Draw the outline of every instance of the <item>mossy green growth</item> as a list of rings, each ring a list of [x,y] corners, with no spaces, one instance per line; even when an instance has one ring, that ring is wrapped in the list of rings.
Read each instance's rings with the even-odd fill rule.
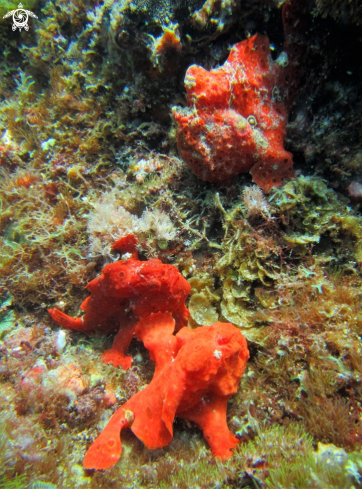
[[[19,7],[20,0],[19,1],[13,0],[2,0],[0,6],[0,16],[2,20],[4,15],[5,15],[9,12],[18,9]],[[24,11],[25,10],[29,10],[34,11],[39,2],[39,0],[26,0],[22,3]],[[12,20],[12,16],[8,18]],[[6,22],[5,18],[2,22]],[[10,24],[9,23],[10,29],[12,24]]]
[[[217,487],[227,487],[222,485],[222,482],[226,475],[226,472],[220,463],[212,465],[207,461],[200,461],[193,465],[187,465],[184,469],[177,471],[177,473],[172,475],[168,481],[161,481],[159,485],[159,489],[187,489],[193,487],[199,487],[205,489],[209,488],[211,489]]]
[[[15,326],[15,320],[16,320],[14,312],[10,308],[12,301],[11,297],[8,293],[5,297],[0,297],[0,339],[9,331]]]
[[[5,476],[1,476],[0,479],[0,489],[24,489],[27,487],[26,476],[27,475],[23,474],[19,476],[16,475],[12,480],[8,480]]]
[[[8,461],[8,451],[7,451],[9,440],[5,428],[5,423],[0,424],[0,489],[24,489],[28,486],[26,473],[21,475],[15,474],[13,470],[7,466],[6,462]]]
[[[163,250],[167,248],[168,244],[167,240],[161,240],[163,239],[159,240],[158,241],[157,243],[159,248]]]
[[[270,426],[266,428],[261,428],[257,437],[252,441],[240,445],[236,451],[235,456],[228,464],[240,465],[239,477],[244,477],[245,472],[252,475],[253,479],[269,489],[280,489],[284,488],[301,489],[306,487],[318,489],[327,488],[353,489],[362,477],[362,453],[359,451],[348,453],[344,450],[331,444],[325,445],[318,443],[318,451],[314,451],[312,438],[299,424],[293,423],[288,426]]]
[[[39,481],[37,481],[30,486],[30,489],[56,489],[57,486],[55,484]]]
[[[316,468],[316,462],[313,453],[313,441],[311,436],[307,434],[301,426],[297,424],[292,424],[287,427],[279,426],[272,426],[264,429],[260,429],[259,435],[252,441],[240,445],[236,451],[235,458],[236,465],[240,465],[240,476],[242,477],[245,471],[250,471],[250,467],[255,467],[253,471],[255,478],[260,481],[265,480],[267,487],[274,488],[289,487],[298,488],[307,487],[306,480],[311,479],[311,470]]]
[[[348,207],[349,200],[328,187],[325,181],[317,177],[307,177],[301,176],[276,189],[272,189],[268,202],[272,205],[273,213],[282,216],[285,223],[285,240],[293,250],[293,257],[299,257],[308,253],[309,245],[316,243],[316,251],[321,251],[326,259],[342,259],[361,261],[362,257],[361,241],[362,231],[362,221],[360,217],[355,215],[350,207]]]

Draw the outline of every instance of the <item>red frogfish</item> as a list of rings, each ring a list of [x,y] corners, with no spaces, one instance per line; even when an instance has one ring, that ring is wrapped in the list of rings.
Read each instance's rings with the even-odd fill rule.
[[[221,67],[208,71],[197,65],[190,66],[186,73],[185,80],[188,108],[174,107],[173,114],[177,128],[177,144],[180,155],[199,179],[215,183],[226,182],[239,173],[250,172],[256,184],[264,190],[279,186],[283,181],[294,176],[292,154],[283,148],[290,100],[296,85],[294,79],[300,76],[300,60],[295,59],[299,48],[294,42],[296,37],[292,27],[295,3],[289,0],[284,7],[283,16],[286,39],[283,52],[276,61],[272,60],[268,37],[258,34],[237,44],[232,48],[226,62]]]
[[[232,455],[232,450],[239,442],[229,430],[226,421],[227,402],[229,398],[236,393],[249,356],[246,340],[237,328],[229,323],[218,322],[210,326],[200,327],[192,330],[185,326],[174,336],[175,322],[170,313],[157,313],[141,319],[138,323],[135,332],[138,339],[142,341],[150,353],[150,357],[155,363],[155,373],[151,382],[146,388],[135,395],[115,412],[102,432],[89,448],[84,459],[84,468],[89,469],[107,469],[116,463],[121,456],[122,448],[120,433],[125,428],[130,428],[137,437],[150,449],[165,447],[173,438],[173,418],[178,417],[195,422],[201,428],[214,456],[226,459]]]
[[[153,259],[146,261],[139,261],[136,249],[137,239],[131,234],[115,242],[113,249],[126,253],[132,253],[132,257],[126,260],[121,260],[105,266],[102,271],[101,275],[90,282],[86,287],[92,294],[81,304],[81,309],[85,311],[85,315],[79,318],[70,317],[58,309],[54,308],[48,310],[53,320],[62,327],[87,332],[98,330],[107,333],[118,331],[111,349],[104,352],[102,356],[105,363],[110,363],[115,366],[121,366],[125,369],[130,368],[132,363],[132,357],[126,356],[126,352],[134,335],[135,329],[139,319],[155,312],[170,312],[175,320],[177,330],[186,325],[190,313],[184,304],[190,290],[190,285],[173,265],[163,264],[159,259]]]

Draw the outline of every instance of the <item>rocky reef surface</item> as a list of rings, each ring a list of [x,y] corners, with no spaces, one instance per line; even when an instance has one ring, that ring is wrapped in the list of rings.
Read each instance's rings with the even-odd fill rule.
[[[5,0],[0,9],[0,488],[125,488],[196,489],[256,487],[265,488],[362,488],[362,310],[362,217],[362,64],[361,8],[358,1],[280,0],[29,0],[22,8],[38,16],[28,18],[29,29],[13,29],[13,17],[5,14],[21,7],[16,2]],[[104,362],[101,355],[112,345],[116,328],[101,332],[65,329],[52,321],[47,309],[81,319],[80,304],[90,296],[85,287],[122,258],[125,265],[132,262],[132,253],[113,244],[133,234],[140,262],[163,264],[189,283],[182,319],[197,338],[205,328],[219,322],[232,324],[246,339],[250,357],[237,390],[223,411],[234,447],[231,458],[215,458],[192,415],[175,417],[172,440],[164,447],[150,450],[129,430],[122,431],[122,458],[107,471],[84,468],[84,455],[115,412],[123,405],[132,407],[156,378],[154,362],[161,350],[133,338],[128,353],[132,359],[127,369]],[[117,305],[132,324],[134,310],[129,302]],[[220,359],[222,348],[211,352],[212,363]],[[204,356],[202,368],[209,373],[211,363]],[[123,416],[131,426],[131,414]],[[157,271],[150,277],[157,283]]]

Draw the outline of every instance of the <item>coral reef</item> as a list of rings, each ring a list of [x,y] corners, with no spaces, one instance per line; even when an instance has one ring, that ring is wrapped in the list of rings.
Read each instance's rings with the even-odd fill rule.
[[[362,232],[360,188],[362,181],[361,13],[358,1],[185,0],[29,0],[24,6],[35,13],[28,31],[12,31],[10,18],[1,18],[19,2],[0,1],[0,355],[0,487],[95,489],[115,487],[149,489],[259,487],[358,488],[362,481],[361,296]],[[84,455],[114,413],[131,402],[140,419],[147,414],[136,400],[148,398],[158,380],[150,340],[142,333],[123,353],[134,360],[126,371],[103,362],[101,355],[111,348],[121,317],[112,331],[70,331],[53,323],[46,309],[75,317],[88,294],[84,285],[100,280],[103,267],[125,268],[128,260],[146,268],[154,259],[163,270],[171,270],[184,286],[183,302],[189,310],[187,334],[204,335],[214,322],[230,323],[247,339],[250,358],[238,390],[229,400],[225,418],[236,447],[228,461],[213,457],[207,441],[192,420],[175,415],[170,443],[152,451],[131,430],[122,430],[122,457],[106,471],[84,469]],[[197,87],[184,86],[185,73],[195,70],[204,77],[221,72],[242,48],[255,42],[268,50],[250,54],[281,75],[268,98],[273,110],[280,105],[283,111],[281,152],[293,158],[293,177],[278,182],[279,188],[254,186],[250,172],[234,175],[227,183],[200,181],[178,155],[177,140],[181,136],[171,112],[191,114],[190,94]],[[241,114],[252,136],[266,130],[259,125],[269,114]],[[263,98],[263,73],[243,57],[244,71],[259,77],[255,93]],[[212,135],[222,126],[209,120],[209,128],[193,127],[191,132]],[[169,332],[156,338],[158,344],[183,335]],[[118,303],[127,324],[135,313]],[[130,238],[122,241],[129,233],[137,237],[138,261]],[[207,100],[198,91],[195,109]],[[220,94],[228,73],[214,87]],[[216,114],[231,108],[227,104],[213,109]],[[251,98],[252,111],[260,108]],[[156,301],[167,298],[161,291]]]
[[[255,185],[252,187],[245,187],[243,191],[242,199],[246,212],[248,218],[253,218],[261,216],[265,219],[270,218],[270,205],[266,200],[261,189]]]
[[[362,21],[362,7],[357,1],[353,0],[349,1],[341,0],[327,1],[329,0],[316,0],[315,14],[324,17],[329,15],[336,19],[346,22],[357,23],[355,24],[360,25]]]
[[[117,205],[117,196],[115,191],[102,194],[101,199],[93,203],[94,209],[90,212],[88,220],[88,230],[90,245],[89,247],[91,256],[95,257],[99,255],[111,258],[112,248],[113,242],[131,233],[133,233],[142,244],[144,248],[152,250],[158,247],[167,246],[167,242],[173,239],[176,234],[176,229],[171,221],[169,216],[157,209],[144,211],[140,219],[130,213],[123,207]],[[154,239],[150,238],[154,235]]]
[[[361,184],[358,182],[353,181],[350,184],[347,188],[348,193],[352,200],[357,201],[361,201],[362,199],[362,184]]]
[[[111,22],[112,34],[116,47],[122,50],[129,49],[133,42],[139,52],[143,50],[147,52],[147,58],[151,61],[152,65],[160,71],[169,70],[174,64],[175,59],[180,61],[182,51],[189,52],[192,48],[192,41],[197,42],[199,37],[203,40],[204,34],[211,39],[220,35],[234,20],[232,15],[236,10],[237,2],[228,0],[217,1],[213,0],[179,0],[175,1],[167,0],[143,0],[136,2],[117,0],[112,3]]]
[[[15,326],[15,315],[13,311],[10,307],[12,303],[12,298],[8,295],[0,298],[0,337],[4,336],[8,332],[12,330]]]
[[[86,222],[81,216],[84,212],[86,207],[80,200],[74,197],[64,184],[49,183],[40,171],[18,169],[13,173],[3,170],[0,186],[0,194],[2,205],[0,221],[1,237],[0,272],[3,290],[11,292],[18,304],[26,304],[47,301],[51,295],[56,296],[55,288],[63,290],[64,296],[73,294],[75,285],[84,283],[87,273],[85,268],[86,262],[86,254],[84,248],[86,241],[83,232]],[[51,274],[42,272],[42,268],[53,270]]]

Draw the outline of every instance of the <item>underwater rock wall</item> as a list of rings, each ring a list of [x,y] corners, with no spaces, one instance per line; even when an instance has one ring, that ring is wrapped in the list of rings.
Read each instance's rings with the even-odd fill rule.
[[[235,174],[227,184],[201,181],[189,169],[177,147],[177,127],[172,116],[172,106],[186,111],[185,73],[194,64],[210,72],[224,66],[232,47],[260,35],[269,37],[271,62],[282,59],[284,36],[281,2],[274,0],[117,1],[35,0],[23,4],[38,17],[29,17],[29,30],[12,30],[13,17],[2,17],[19,5],[8,0],[0,5],[0,401],[0,487],[87,488],[116,487],[165,488],[262,487],[301,487],[300,479],[311,487],[359,487],[362,475],[361,376],[361,306],[362,220],[358,190],[362,182],[361,12],[357,2],[306,1],[302,37],[297,31],[291,39],[302,48],[300,78],[285,116],[283,150],[293,156],[294,174],[277,186],[257,187],[250,173]],[[188,329],[199,331],[217,322],[230,323],[247,339],[250,358],[236,394],[227,402],[227,427],[239,443],[229,461],[215,461],[200,430],[192,422],[176,417],[172,440],[166,447],[151,451],[126,430],[122,432],[123,455],[118,463],[106,471],[84,470],[84,455],[114,412],[153,381],[154,364],[142,342],[133,340],[128,353],[135,360],[128,370],[104,364],[99,355],[111,347],[114,336],[63,330],[53,323],[46,309],[56,308],[67,316],[80,317],[79,305],[90,295],[84,287],[121,256],[111,244],[131,233],[137,236],[139,261],[158,259],[168,268],[172,264],[190,285]],[[123,260],[131,259],[124,249]],[[292,25],[299,15],[295,9]]]

